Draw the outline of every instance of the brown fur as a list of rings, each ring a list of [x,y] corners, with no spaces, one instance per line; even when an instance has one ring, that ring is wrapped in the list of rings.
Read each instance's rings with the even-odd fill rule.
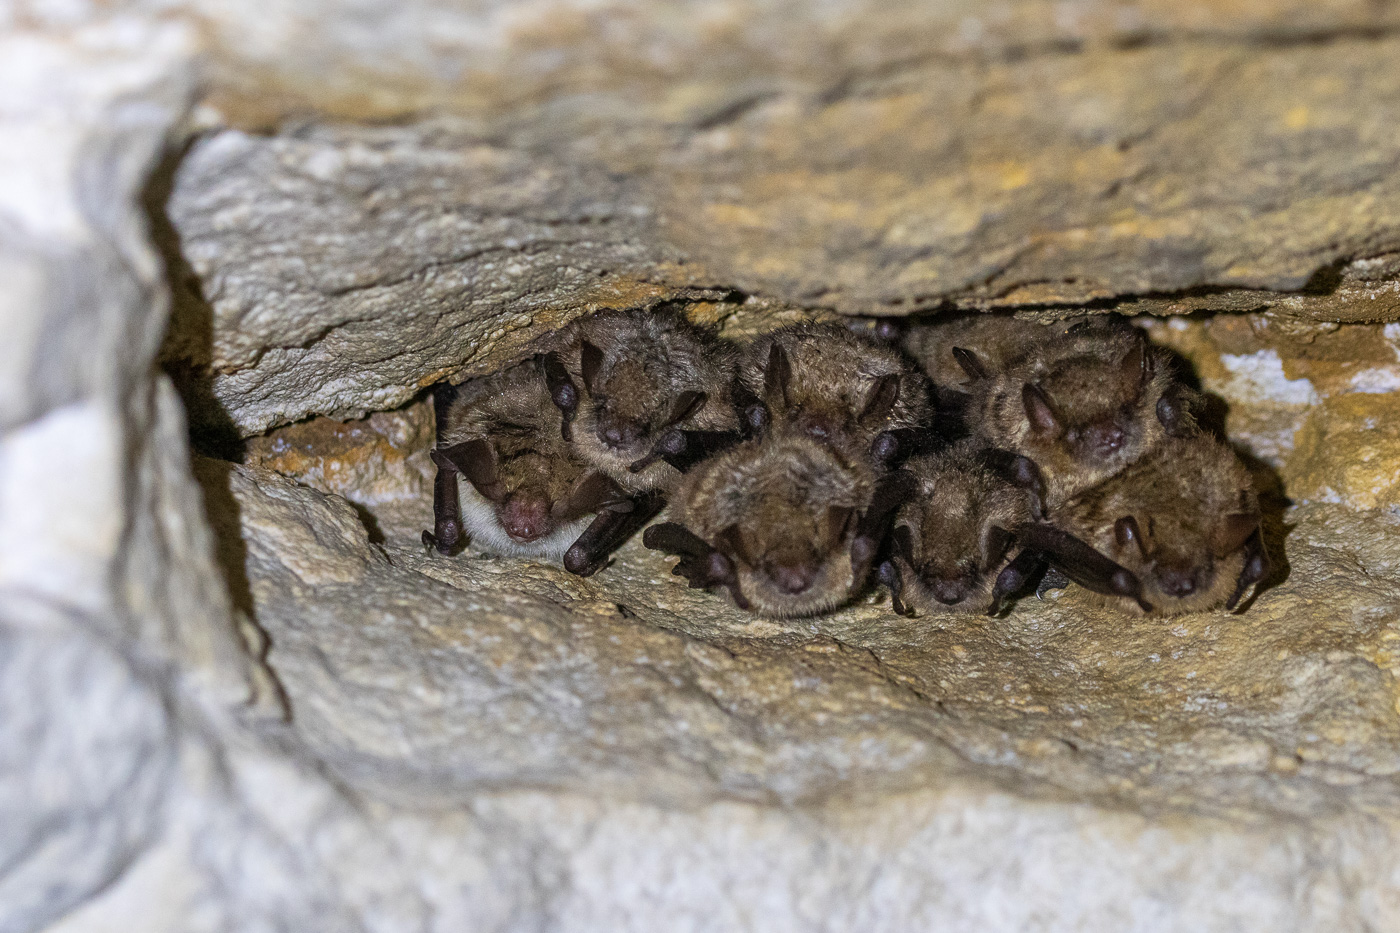
[[[546,510],[568,497],[593,471],[574,455],[561,436],[561,414],[552,403],[536,363],[532,360],[458,387],[456,397],[440,417],[438,447],[445,448],[474,439],[486,439],[495,453],[497,474],[506,496],[492,505],[502,534],[496,541],[497,548],[509,548],[502,516],[510,504],[534,500]],[[556,516],[546,519],[545,537],[555,532],[561,525]],[[468,497],[463,510],[482,507],[475,498]],[[472,515],[465,515],[470,526]]]
[[[1079,537],[1138,576],[1154,614],[1169,615],[1213,609],[1224,605],[1234,591],[1245,561],[1243,531],[1258,528],[1260,506],[1248,471],[1233,451],[1208,436],[1183,439],[1169,438],[1149,455],[1102,484],[1084,492],[1051,514],[1052,523]],[[1134,541],[1123,542],[1115,527],[1119,520],[1131,515],[1141,532],[1145,556]],[[1166,591],[1173,579],[1192,578],[1196,590],[1186,595]],[[1132,601],[1098,597],[1135,611]]]
[[[871,501],[874,478],[863,461],[846,459],[832,447],[795,432],[776,431],[759,440],[750,441],[707,460],[683,478],[671,506],[671,517],[734,561],[740,589],[757,613],[778,617],[803,616],[825,612],[846,602],[864,581],[853,579],[851,549],[856,521]],[[803,592],[786,592],[778,581],[784,567],[807,575],[812,582]]]
[[[711,332],[693,325],[676,309],[665,308],[649,311],[603,311],[579,320],[562,331],[553,344],[581,395],[578,414],[570,432],[576,455],[629,490],[640,491],[671,488],[679,477],[678,470],[659,460],[635,474],[627,467],[650,452],[659,435],[671,425],[678,400],[687,392],[704,392],[707,399],[699,409],[673,426],[688,429],[716,431],[737,429],[738,422],[732,394],[734,351]],[[601,350],[601,362],[591,386],[585,377],[584,350],[586,342]],[[604,435],[611,427],[624,432],[620,442],[609,443]]]
[[[903,469],[914,477],[916,485],[913,498],[899,510],[895,523],[895,535],[907,535],[912,551],[905,556],[897,546],[893,556],[903,582],[903,600],[919,610],[984,612],[988,609],[996,576],[1008,560],[1012,533],[1033,518],[1030,492],[991,468],[976,446],[965,442],[944,453],[915,457]]]
[[[971,351],[990,373],[1000,372],[1021,359],[1031,350],[1056,336],[1064,328],[1055,328],[997,313],[975,313],[914,325],[905,336],[904,344],[908,352],[919,362],[930,379],[937,385],[948,387],[963,386],[971,379],[952,353],[955,347]]]
[[[1163,351],[1150,346],[1136,329],[1093,322],[1037,345],[1019,360],[970,385],[968,425],[990,445],[1025,455],[1037,463],[1046,478],[1048,503],[1053,506],[1111,476],[1158,448],[1168,436],[1156,412],[1163,395],[1178,385],[1170,360]],[[1036,418],[1028,393],[1033,391],[1048,402],[1054,422]]]
[[[875,437],[884,430],[926,427],[934,415],[926,377],[898,350],[852,332],[840,324],[805,324],[791,325],[757,338],[746,351],[739,367],[739,379],[747,390],[766,404],[776,425],[784,425],[839,445],[851,455],[866,456]],[[889,374],[898,377],[898,391],[891,409],[874,417],[861,418],[878,380]],[[792,372],[786,393],[766,391],[765,380],[775,342],[785,351]]]

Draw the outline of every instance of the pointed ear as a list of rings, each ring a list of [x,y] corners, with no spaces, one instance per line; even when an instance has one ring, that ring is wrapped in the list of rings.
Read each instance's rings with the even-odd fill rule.
[[[900,376],[894,373],[887,373],[876,380],[868,394],[860,416],[862,422],[876,422],[889,416],[897,400],[900,387]]]
[[[1136,380],[1137,391],[1140,393],[1152,379],[1155,369],[1154,362],[1145,338],[1140,335],[1132,348],[1125,355],[1120,363],[1120,371],[1125,384]]]
[[[678,396],[669,420],[667,426],[674,426],[696,414],[704,407],[708,398],[707,393],[693,390],[684,392]]]
[[[1033,431],[1041,436],[1058,436],[1062,430],[1060,417],[1048,395],[1036,385],[1028,383],[1023,386],[1023,403]]]
[[[709,545],[682,525],[672,522],[663,522],[647,528],[643,535],[643,545],[649,549],[662,551],[683,557],[706,558],[713,551]]]
[[[786,407],[789,403],[788,393],[792,375],[791,365],[783,347],[775,340],[771,345],[765,373],[764,388],[764,401],[770,404],[776,398],[780,398]]]
[[[555,502],[550,512],[557,521],[569,521],[598,511],[606,505],[626,497],[626,493],[620,488],[616,482],[604,474],[595,472],[590,474],[577,483],[567,496]]]
[[[1259,516],[1253,513],[1235,512],[1223,516],[1219,527],[1213,536],[1211,541],[1215,557],[1224,557],[1238,551],[1259,528],[1260,524]]]
[[[1035,462],[1022,455],[1015,455],[1011,461],[1011,471],[1013,480],[1030,494],[1032,513],[1038,519],[1044,519],[1046,512],[1047,485],[1043,473]]]
[[[1013,536],[1007,529],[993,524],[989,524],[984,527],[979,544],[981,565],[984,570],[989,570],[1000,565],[1011,545]]]
[[[1139,525],[1133,516],[1125,516],[1120,518],[1115,522],[1114,529],[1115,539],[1120,547],[1127,548],[1135,544],[1139,554],[1144,561],[1148,560],[1145,542]]]
[[[581,348],[581,372],[585,384],[591,394],[597,393],[604,357],[602,350],[588,340],[583,340]]]
[[[911,567],[916,567],[915,561],[913,535],[912,529],[908,525],[900,524],[893,530],[891,537],[894,554],[902,559]]]
[[[838,547],[847,534],[852,529],[855,518],[855,509],[851,507],[832,506],[827,511],[827,523],[826,544],[828,548],[833,550]]]
[[[969,378],[975,382],[987,379],[989,375],[983,363],[972,351],[959,347],[952,347],[952,354],[956,362]]]
[[[741,531],[738,525],[730,525],[715,536],[715,545],[719,550],[751,567],[753,566],[753,560],[745,542]]]
[[[473,487],[486,499],[493,502],[500,502],[506,497],[506,491],[500,482],[497,467],[497,456],[494,446],[486,438],[476,438],[450,447],[432,451],[432,457],[436,463],[439,456],[447,461],[470,482]]]

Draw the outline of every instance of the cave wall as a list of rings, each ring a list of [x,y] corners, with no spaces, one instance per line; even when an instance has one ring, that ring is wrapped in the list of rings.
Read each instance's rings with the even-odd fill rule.
[[[1377,929],[1396,924],[1397,625],[1396,322],[1396,13],[1369,3],[696,4],[152,3],[0,5],[0,268],[6,270],[0,357],[0,930],[1113,929]],[[1150,314],[1223,313],[1157,327],[1232,405],[1232,431],[1287,485],[1290,574],[1244,615],[1133,629],[1060,600],[1000,627],[940,621],[901,628],[872,600],[809,626],[755,622],[673,584],[635,545],[596,582],[498,561],[431,562],[409,543],[424,508],[422,411],[380,415],[351,440],[308,439],[299,462],[261,438],[244,466],[189,457],[186,420],[243,438],[315,415],[345,420],[406,405],[431,381],[477,374],[522,353],[531,338],[593,308],[644,306],[684,297],[736,334],[796,316],[1002,308],[1051,314],[1082,306]]]

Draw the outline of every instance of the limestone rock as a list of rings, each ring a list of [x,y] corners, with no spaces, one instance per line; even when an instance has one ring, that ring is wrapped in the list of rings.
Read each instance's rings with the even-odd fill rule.
[[[496,0],[467,4],[446,0],[414,0],[384,5],[341,0],[264,0],[254,13],[213,0],[156,1],[149,6],[193,14],[212,38],[213,100],[244,124],[271,125],[287,114],[328,113],[334,118],[383,121],[435,110],[505,112],[581,93],[627,119],[629,109],[658,109],[670,122],[715,123],[790,85],[812,84],[831,93],[927,61],[981,62],[1070,55],[1090,49],[1193,43],[1274,46],[1320,44],[1339,39],[1383,36],[1399,24],[1394,9],[1362,0],[1248,0],[1224,4],[1210,0],[935,0],[850,0],[814,5],[798,0],[726,0],[677,8],[641,3],[587,9],[560,2],[522,4]]]
[[[1381,477],[1391,438],[1349,431],[1391,403],[1394,333],[1318,325],[1396,319],[1395,10],[1358,0],[1303,2],[708,4],[683,17],[658,6],[404,2],[21,1],[0,7],[0,191],[0,704],[0,931],[735,929],[1390,929],[1400,924],[1396,893],[1400,537]],[[200,511],[172,389],[151,367],[169,303],[152,236],[161,238],[179,301],[168,356],[213,383],[196,420],[226,417],[241,436],[317,414],[354,417],[407,404],[432,380],[464,377],[529,352],[532,337],[592,308],[702,299],[698,312],[736,334],[795,314],[1132,300],[1146,312],[1216,308],[1274,315],[1211,323],[1201,373],[1231,404],[1240,435],[1305,493],[1268,517],[1279,570],[1247,613],[1145,623],[1089,612],[1071,592],[996,620],[892,617],[877,595],[837,615],[787,626],[744,617],[717,596],[688,590],[635,541],[596,579],[518,561],[430,557],[411,539],[428,515],[422,409],[346,428],[313,422],[251,445],[255,459],[323,490],[257,468],[199,464],[211,525]],[[161,150],[195,127],[207,130],[177,167]],[[1374,472],[1326,458],[1375,446]],[[209,95],[186,126],[197,73]]]
[[[471,368],[488,369],[522,353],[529,339],[556,328],[583,310],[614,304],[643,304],[671,294],[626,276],[651,268],[666,257],[650,233],[650,210],[633,194],[634,182],[580,167],[545,163],[468,134],[438,130],[425,135],[394,130],[325,129],[269,140],[230,131],[197,144],[182,165],[168,210],[212,310],[212,345],[197,362],[215,372],[214,394],[244,435],[314,414],[353,417],[403,404],[428,385]]]
[[[1313,411],[1302,427],[1295,442],[1297,448],[1286,477],[1290,494],[1300,499],[1338,502],[1355,509],[1395,509],[1400,503],[1400,394],[1366,394],[1351,394],[1333,399]]]
[[[399,853],[373,875],[386,915],[431,930],[427,916],[469,917],[483,929],[513,929],[489,899],[480,907],[421,880],[490,872],[498,898],[541,911],[566,910],[569,930],[640,929],[688,920],[725,929],[737,904],[763,901],[767,926],[801,930],[817,914],[827,930],[946,923],[950,929],[1018,928],[1032,916],[1054,916],[1057,928],[1116,929],[1132,915],[1212,930],[1263,920],[1282,929],[1385,927],[1397,906],[1383,898],[1357,903],[1341,891],[1386,889],[1394,828],[1385,819],[1400,797],[1400,717],[1395,708],[1397,587],[1400,533],[1385,516],[1321,504],[1293,512],[1286,579],[1239,616],[1221,613],[1144,622],[1093,612],[1069,594],[992,621],[949,615],[900,620],[877,598],[830,617],[788,624],[754,619],[666,574],[668,560],[629,544],[612,567],[585,581],[525,560],[432,557],[405,541],[374,546],[348,503],[262,470],[204,462],[203,482],[226,486],[244,546],[252,609],[273,640],[269,657],[293,710],[286,739],[348,788],[384,808],[362,817],[324,800],[293,835],[318,830],[360,848],[360,857],[319,861],[307,884],[352,886],[387,830]],[[509,853],[527,851],[547,871],[549,896],[525,887]],[[634,889],[656,890],[665,915],[637,906]],[[849,883],[875,871],[889,889],[852,891]],[[1304,886],[1317,894],[1300,909],[1288,894]],[[1028,840],[1011,854],[988,838]],[[262,888],[241,909],[266,910]],[[307,780],[287,774],[263,793]],[[800,903],[784,895],[802,877]]]
[[[371,524],[371,538],[381,538],[386,534],[413,541],[423,528],[422,503],[431,497],[436,468],[427,454],[435,442],[432,400],[427,398],[399,410],[376,413],[360,421],[342,422],[322,417],[284,427],[247,441],[242,462],[270,470],[321,491],[336,494],[358,507],[362,518]]]
[[[179,170],[169,212],[211,309],[212,345],[190,356],[212,372],[214,394],[244,435],[314,413],[346,418],[401,404],[430,381],[478,372],[522,352],[528,339],[590,307],[647,303],[699,284],[852,313],[902,314],[951,304],[975,307],[1058,304],[1228,289],[1337,292],[1342,309],[1306,296],[1287,313],[1306,319],[1387,320],[1397,316],[1387,256],[1400,248],[1394,161],[1399,40],[1380,38],[1310,45],[1162,45],[972,63],[935,57],[831,86],[789,81],[715,117],[679,121],[666,102],[614,95],[415,124],[372,128],[301,128],[266,137],[228,130],[202,139]]]
[[[1137,808],[1173,806],[1200,812],[1307,815],[1334,807],[1383,808],[1400,797],[1400,725],[1387,653],[1400,593],[1386,570],[1400,562],[1400,533],[1382,516],[1317,505],[1291,514],[1285,579],[1241,615],[1217,613],[1148,622],[1090,608],[1071,592],[1044,604],[1031,599],[1000,620],[937,614],[911,620],[894,616],[878,595],[833,616],[787,623],[756,619],[668,575],[666,560],[632,542],[608,570],[586,581],[529,561],[479,557],[447,559],[392,541],[378,551],[344,501],[293,486],[272,474],[240,467],[230,474],[244,533],[255,613],[273,640],[269,660],[288,693],[300,732],[337,773],[380,794],[464,800],[481,787],[602,788],[633,799],[804,801],[929,786],[969,771],[1027,788],[1048,786]],[[1367,567],[1363,586],[1347,568]]]
[[[0,163],[0,330],[0,538],[0,856],[0,931],[38,930],[114,882],[159,836],[184,719],[207,723],[248,699],[248,660],[234,630],[189,466],[183,419],[172,390],[151,369],[164,324],[164,290],[158,256],[146,238],[140,195],[149,172],[191,100],[193,35],[180,24],[118,18],[105,25],[0,32],[0,134],[7,142]]]

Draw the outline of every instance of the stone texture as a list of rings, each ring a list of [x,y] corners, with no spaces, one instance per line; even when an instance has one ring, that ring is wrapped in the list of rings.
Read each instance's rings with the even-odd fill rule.
[[[1331,321],[1395,321],[1395,10],[1365,2],[717,3],[676,12],[645,4],[563,3],[0,2],[0,137],[0,256],[0,675],[0,930],[310,930],[1388,929],[1397,926],[1397,541],[1386,417],[1397,385],[1393,329],[1332,327]],[[876,600],[797,627],[750,620],[668,576],[666,562],[632,544],[594,580],[514,561],[429,558],[411,539],[427,515],[422,408],[391,414],[434,379],[466,376],[527,352],[532,337],[590,308],[677,299],[734,334],[800,314],[1008,305],[1054,314],[1084,300],[1163,314],[1208,309],[1260,313],[1163,324],[1229,406],[1228,425],[1298,503],[1275,498],[1268,531],[1286,562],[1249,612],[1139,625],[1087,613],[1071,593],[1000,620],[896,619]],[[169,304],[165,274],[177,291],[166,353],[201,426],[247,435],[317,414],[374,415],[358,426],[313,421],[248,444],[253,459],[323,491],[258,468],[199,462],[209,522],[204,521],[173,391],[151,368]],[[162,150],[204,131],[185,159]]]
[[[612,274],[648,268],[664,258],[649,234],[649,210],[630,193],[631,181],[546,163],[461,134],[439,132],[435,141],[388,130],[352,141],[362,131],[317,130],[273,143],[231,131],[199,143],[183,164],[168,208],[184,252],[212,307],[212,345],[198,362],[216,372],[215,395],[244,435],[312,414],[354,416],[403,404],[424,387],[470,366],[484,369],[521,352],[526,341],[591,308],[655,301],[668,292]],[[320,232],[305,228],[307,206],[315,206]],[[279,194],[265,198],[261,185],[273,179]]]
[[[381,541],[386,533],[407,541],[416,538],[421,529],[421,508],[425,498],[430,502],[436,469],[428,455],[435,441],[432,401],[426,398],[397,411],[375,413],[367,418],[343,423],[324,417],[287,426],[248,440],[241,460],[246,464],[272,470],[301,484],[345,498],[355,506],[370,529],[372,539]]]
[[[1296,451],[1287,474],[1288,490],[1297,498],[1342,503],[1352,508],[1366,510],[1385,508],[1396,514],[1400,505],[1400,395],[1355,394],[1331,399],[1311,413],[1295,439]]]
[[[342,0],[262,0],[255,17],[215,0],[179,4],[211,35],[218,106],[255,125],[311,110],[359,119],[385,119],[432,110],[489,110],[498,113],[574,94],[619,95],[663,110],[669,119],[686,122],[716,120],[762,96],[798,83],[833,90],[927,60],[984,61],[1148,44],[1231,41],[1272,45],[1310,44],[1387,34],[1400,24],[1393,7],[1361,0],[1246,0],[1224,4],[1207,0],[893,0],[859,0],[814,5],[796,0],[712,0],[663,8],[627,1],[601,7],[560,2],[531,4],[417,0],[382,6]]]
[[[405,540],[372,545],[357,513],[341,498],[299,486],[269,471],[202,461],[201,479],[241,528],[252,608],[273,642],[268,657],[294,713],[278,744],[306,755],[362,803],[357,815],[315,790],[309,812],[279,821],[338,840],[312,866],[308,888],[352,886],[388,833],[397,850],[373,880],[382,909],[357,920],[439,930],[432,917],[469,918],[483,929],[517,929],[512,921],[436,887],[455,870],[500,885],[495,894],[547,916],[546,930],[742,927],[738,904],[762,903],[765,929],[1018,929],[1038,916],[1049,929],[1360,928],[1393,924],[1392,874],[1400,747],[1395,681],[1400,530],[1391,514],[1320,503],[1291,512],[1287,577],[1240,617],[1217,613],[1149,624],[1094,614],[1070,595],[987,621],[952,615],[899,620],[878,599],[829,617],[789,625],[753,619],[665,574],[666,560],[630,544],[611,568],[585,581],[524,560],[431,557]],[[307,777],[285,773],[261,792],[283,794]],[[525,876],[504,851],[529,853]],[[543,872],[543,888],[521,888],[528,874]],[[340,862],[338,845],[355,845],[359,856]],[[245,916],[267,908],[260,888]],[[299,917],[310,891],[285,905]],[[260,808],[256,786],[239,797]],[[1016,839],[1014,851],[987,842]]]
[[[346,417],[400,404],[428,381],[478,372],[520,352],[525,340],[591,306],[654,301],[699,284],[852,313],[903,313],[952,305],[983,307],[1103,302],[1139,296],[1143,310],[1273,306],[1259,290],[1294,291],[1288,313],[1305,319],[1384,320],[1395,318],[1393,255],[1400,243],[1394,163],[1399,39],[1355,36],[1323,44],[1164,44],[977,62],[924,58],[833,87],[792,81],[715,117],[681,119],[666,102],[616,95],[563,99],[499,116],[473,111],[458,119],[386,128],[303,128],[267,137],[230,130],[201,140],[179,170],[169,212],[211,307],[212,351],[187,357],[210,368],[215,395],[243,434],[315,413]]]
[[[179,719],[205,723],[249,699],[248,659],[236,634],[189,468],[183,418],[171,388],[150,368],[164,327],[165,295],[159,258],[146,237],[140,192],[172,129],[182,119],[192,91],[193,35],[183,26],[119,18],[104,28],[0,33],[0,253],[6,283],[0,307],[0,571],[0,931],[37,930],[114,882],[160,835],[177,754]]]
[[[1049,787],[1134,808],[1305,817],[1339,809],[1384,812],[1400,801],[1400,721],[1389,651],[1400,630],[1400,588],[1390,582],[1400,557],[1400,527],[1389,513],[1307,505],[1288,514],[1286,577],[1240,616],[1218,613],[1147,623],[1091,609],[1072,592],[994,620],[948,614],[901,620],[876,595],[837,615],[787,624],[755,619],[667,574],[667,561],[632,542],[599,577],[582,580],[528,560],[430,557],[410,539],[375,549],[353,511],[340,499],[296,488],[270,473],[238,468],[230,478],[243,529],[254,612],[274,643],[268,658],[287,692],[302,735],[342,778],[396,798],[465,800],[481,788],[540,786],[675,802],[721,798],[808,803],[937,785],[975,766],[1022,789]]]

